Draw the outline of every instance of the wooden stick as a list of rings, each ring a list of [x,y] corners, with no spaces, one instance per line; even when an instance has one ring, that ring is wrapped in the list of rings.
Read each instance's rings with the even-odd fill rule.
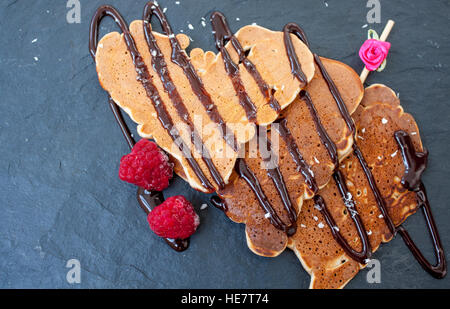
[[[386,41],[395,23],[393,20],[389,20],[384,29],[381,35],[379,40],[382,41]],[[365,66],[360,76],[360,79],[362,83],[364,83],[368,76],[368,74],[372,71],[369,71]]]

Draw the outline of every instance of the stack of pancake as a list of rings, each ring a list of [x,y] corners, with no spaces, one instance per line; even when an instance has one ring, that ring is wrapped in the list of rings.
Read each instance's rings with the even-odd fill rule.
[[[158,5],[150,5],[149,12],[161,22],[164,34],[151,31],[149,20],[132,22],[126,33],[111,32],[101,39],[96,50],[96,65],[100,83],[113,99],[138,125],[138,133],[145,138],[153,138],[176,162],[175,171],[195,189],[204,192],[218,192],[213,203],[220,206],[231,220],[246,224],[246,237],[249,248],[258,255],[276,257],[287,247],[294,251],[311,277],[311,288],[341,288],[364,266],[373,251],[393,237],[393,231],[386,223],[386,215],[397,226],[418,209],[416,195],[401,183],[405,168],[394,134],[400,130],[409,134],[417,152],[423,151],[417,126],[411,115],[405,113],[393,91],[382,85],[374,85],[364,90],[358,75],[348,66],[341,62],[317,56],[310,51],[308,42],[301,28],[294,24],[287,24],[283,31],[272,31],[256,25],[245,26],[233,35],[223,15],[215,11],[211,17],[218,53],[195,48],[187,55],[188,37],[182,34],[175,35]],[[387,212],[379,208],[381,202],[386,206]]]

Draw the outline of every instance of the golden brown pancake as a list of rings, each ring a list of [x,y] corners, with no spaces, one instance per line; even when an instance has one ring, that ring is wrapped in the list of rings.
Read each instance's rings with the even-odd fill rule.
[[[357,129],[357,142],[370,168],[386,204],[390,217],[396,226],[400,225],[406,218],[417,210],[416,194],[405,189],[400,182],[405,170],[401,155],[394,137],[395,130],[403,130],[411,136],[416,151],[423,151],[418,128],[412,116],[404,112],[399,100],[391,89],[383,85],[372,85],[366,89],[364,98],[353,116]],[[364,266],[349,257],[339,244],[335,241],[330,228],[312,200],[304,201],[298,220],[299,228],[294,236],[289,239],[289,246],[297,255],[306,271],[311,275],[311,288],[343,288]],[[373,251],[376,251],[381,243],[389,241],[392,236],[378,208],[375,198],[360,164],[356,156],[353,153],[340,163],[340,170],[345,177],[347,186],[356,204],[356,209],[362,220],[365,228]],[[319,191],[335,221],[340,232],[353,249],[359,251],[361,247],[361,242],[353,222],[334,181],[330,181],[326,187]]]
[[[138,125],[138,134],[145,138],[153,138],[159,146],[181,163],[184,175],[193,188],[206,192],[210,191],[205,188],[188,162],[158,119],[156,111],[143,86],[136,78],[137,74],[122,35],[116,32],[112,32],[105,35],[99,42],[96,57],[97,72],[102,86],[119,106],[126,111]],[[191,85],[182,68],[170,60],[172,49],[168,36],[152,32],[163,55],[171,78],[181,97],[191,119],[224,182],[227,183],[234,166],[238,152],[225,142],[216,123],[211,120],[206,109],[192,89]],[[245,143],[253,137],[255,131],[239,101],[230,79],[225,70],[221,54],[216,55],[211,52],[205,52],[195,48],[191,53],[192,64],[195,68],[220,115],[235,135],[238,144]],[[134,39],[137,48],[152,76],[152,82],[156,87],[167,110],[178,130],[184,142],[188,144],[190,151],[206,177],[213,185],[215,183],[201,155],[191,143],[190,132],[187,127],[186,120],[180,116],[164,88],[159,76],[152,66],[152,58],[144,35],[142,20],[131,22],[130,32]],[[257,123],[267,125],[274,121],[278,115],[270,106],[255,82],[241,63],[240,74],[246,91],[257,109]],[[304,72],[309,82],[314,75],[314,67],[312,53],[297,37],[293,41]],[[274,90],[280,105],[284,108],[291,103],[298,92],[298,83],[294,79],[284,90]],[[261,59],[250,51],[249,58],[255,61],[258,71],[261,63],[282,62],[285,66],[281,72],[289,69],[286,53],[280,54],[278,58]],[[279,80],[277,71],[268,70],[261,66],[260,76],[268,83],[270,88],[278,86],[269,83],[273,80]],[[261,43],[255,42],[255,47],[264,48],[274,46],[280,50],[284,50],[283,41],[277,40],[272,42],[264,39]],[[189,38],[181,34],[177,36],[183,50],[189,46]],[[235,60],[235,50],[229,52]],[[277,33],[282,37],[282,32]]]
[[[217,193],[225,201],[227,208],[226,214],[235,222],[246,224],[246,230],[247,244],[252,251],[259,255],[270,257],[279,255],[286,247],[288,240],[286,233],[278,229],[269,222],[254,193],[245,180],[234,174],[231,183]],[[334,165],[318,134],[310,112],[304,100],[296,99],[282,114],[301,154],[310,167],[319,187],[323,187],[327,184],[334,169]],[[316,69],[316,74],[306,89],[311,98],[324,127],[328,132],[331,139],[337,146],[339,157],[342,158],[350,152],[353,139],[324,80],[320,70]],[[279,149],[278,155],[279,161],[279,167],[291,199],[298,213],[304,199],[310,199],[314,195],[305,183],[305,179],[298,169],[296,164],[291,156],[286,144],[278,134],[274,123],[270,132],[272,144],[275,144],[274,138],[278,139]],[[357,74],[348,66],[338,61],[322,58],[323,63],[338,88],[347,107],[350,112],[354,112],[363,97],[363,87]],[[247,146],[245,161],[259,181],[263,190],[276,212],[284,222],[288,222],[288,215],[281,200],[280,196],[269,176],[266,169],[261,168],[262,160],[261,156],[251,157]]]

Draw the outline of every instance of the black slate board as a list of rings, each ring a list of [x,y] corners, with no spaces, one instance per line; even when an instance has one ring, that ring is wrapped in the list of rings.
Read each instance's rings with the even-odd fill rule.
[[[150,232],[144,215],[137,205],[134,187],[120,181],[117,176],[119,158],[129,151],[107,105],[107,95],[99,86],[92,59],[87,52],[89,20],[98,5],[104,4],[103,0],[81,0],[81,24],[68,24],[66,20],[66,1],[21,1],[5,0],[0,3],[0,99],[0,288],[308,288],[309,278],[292,252],[288,250],[276,259],[262,258],[251,253],[246,246],[243,226],[234,224],[215,208],[199,209],[201,204],[209,200],[208,196],[194,191],[180,179],[175,179],[165,195],[184,194],[192,201],[201,216],[202,224],[194,236],[189,250],[180,254],[169,249],[165,243]],[[449,163],[450,143],[449,130],[450,42],[448,30],[450,23],[450,4],[448,0],[410,1],[381,1],[381,24],[368,25],[380,33],[387,19],[394,19],[397,23],[389,39],[393,44],[386,71],[369,76],[368,83],[385,83],[400,93],[402,104],[418,121],[425,146],[430,150],[430,166],[424,177],[447,256],[450,251]],[[210,25],[202,28],[201,19],[217,9],[227,14],[233,30],[253,22],[272,29],[280,29],[286,22],[294,21],[302,25],[308,34],[314,51],[321,55],[344,61],[359,72],[363,67],[356,53],[366,36],[366,1],[311,0],[257,1],[180,0],[180,4],[161,0],[160,5],[168,8],[167,14],[175,31],[182,29],[194,39],[192,46],[214,51]],[[348,288],[450,288],[450,278],[436,280],[425,273],[415,261],[398,236],[394,241],[381,247],[374,257],[381,261],[381,284],[367,284],[365,269],[348,284]],[[141,17],[145,0],[110,0],[130,22]],[[431,248],[421,215],[415,215],[405,224],[423,248]],[[81,284],[69,285],[66,280],[66,262],[73,258],[79,259],[82,269]],[[103,33],[116,29],[111,21],[103,23]],[[196,28],[188,30],[188,22]]]

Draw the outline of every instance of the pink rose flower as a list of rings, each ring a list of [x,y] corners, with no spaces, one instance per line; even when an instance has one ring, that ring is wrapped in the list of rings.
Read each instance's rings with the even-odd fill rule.
[[[373,71],[379,68],[380,66],[386,58],[390,49],[391,45],[390,43],[374,39],[367,39],[361,47],[359,53],[360,58],[364,63],[366,67],[369,71]]]

